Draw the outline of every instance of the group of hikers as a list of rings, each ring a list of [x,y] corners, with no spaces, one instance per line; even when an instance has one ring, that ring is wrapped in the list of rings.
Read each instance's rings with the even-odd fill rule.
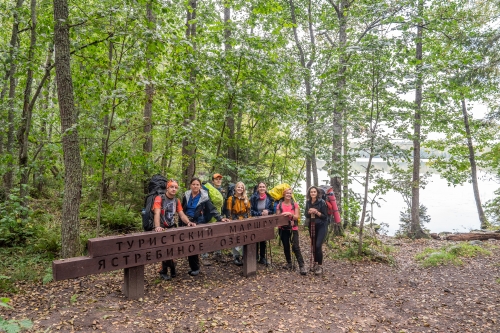
[[[216,172],[212,177],[212,181],[205,184],[197,177],[192,178],[189,183],[189,187],[180,200],[176,197],[179,187],[178,181],[172,179],[168,180],[160,175],[153,176],[149,184],[149,195],[146,199],[146,207],[143,213],[143,225],[145,230],[149,231],[160,232],[173,227],[190,227],[211,222],[226,222],[232,220],[242,220],[250,217],[271,215],[275,214],[287,216],[290,222],[288,226],[279,227],[279,235],[283,245],[286,262],[283,268],[289,270],[293,270],[291,250],[296,257],[301,275],[306,275],[307,271],[303,257],[300,250],[298,222],[300,218],[300,208],[298,203],[294,200],[292,187],[285,185],[281,190],[282,197],[277,202],[268,192],[266,182],[259,182],[255,187],[253,193],[249,199],[245,184],[240,181],[226,191],[222,187],[223,176]],[[323,260],[322,245],[326,236],[328,227],[328,205],[320,196],[321,189],[312,185],[307,191],[305,212],[306,224],[313,216],[316,220],[309,228],[314,259],[314,264],[309,270],[318,276],[323,273]],[[169,280],[176,276],[176,262],[172,259],[162,262],[162,268],[160,272],[160,279]],[[200,255],[190,255],[188,259],[190,276],[197,276],[200,272]],[[264,265],[268,264],[266,257],[266,241],[257,243],[257,262]],[[242,245],[232,249],[233,263],[239,266],[243,265],[242,256]],[[213,198],[215,189],[224,200],[217,200],[220,207],[215,207]],[[205,253],[201,255],[201,264],[207,266],[211,264],[208,259],[209,254]],[[216,250],[213,257],[221,257],[221,252]],[[178,226],[175,222],[175,213],[178,217]]]

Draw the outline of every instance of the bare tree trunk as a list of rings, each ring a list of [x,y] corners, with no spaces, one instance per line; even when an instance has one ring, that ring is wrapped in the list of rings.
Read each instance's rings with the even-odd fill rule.
[[[344,125],[342,121],[346,112],[344,93],[346,82],[345,74],[347,70],[347,63],[348,61],[346,53],[347,39],[347,22],[344,14],[349,6],[348,0],[341,0],[340,6],[334,6],[339,22],[339,37],[338,46],[341,53],[340,55],[339,78],[336,84],[337,100],[333,114],[333,126],[332,149],[332,156],[331,185],[335,193],[338,206],[342,208],[342,172],[343,168],[342,159],[342,142]]]
[[[226,122],[229,130],[228,137],[228,154],[227,156],[230,163],[230,167],[227,174],[231,177],[231,182],[236,182],[238,173],[236,167],[236,156],[235,127],[235,123],[233,106],[234,94],[233,92],[229,97],[230,99],[227,108]],[[230,59],[232,50],[231,41],[231,10],[229,1],[224,1],[224,48],[226,60],[226,63],[229,63],[228,59]],[[230,70],[227,75],[227,85],[231,84]],[[231,89],[227,90],[231,92]]]
[[[412,187],[411,212],[410,237],[419,239],[428,237],[423,231],[421,227],[419,214],[420,204],[419,200],[420,178],[420,154],[421,124],[422,98],[423,81],[422,66],[422,50],[423,22],[420,21],[417,27],[416,52],[416,59],[418,63],[416,70],[416,81],[415,104],[414,122],[413,145],[413,164]],[[418,5],[419,20],[423,17],[423,8],[424,4],[423,0],[419,0]]]
[[[10,68],[7,76],[9,79],[8,109],[7,123],[7,142],[6,146],[7,154],[13,157],[14,141],[14,134],[15,128],[14,124],[15,102],[15,94],[17,83],[15,76],[17,68],[17,54],[19,47],[18,43],[19,23],[19,13],[23,4],[24,0],[17,0],[15,9],[13,13],[13,17],[14,21],[12,31],[10,43],[10,50],[9,54],[10,58]],[[13,185],[13,158],[10,158],[7,164],[7,170],[4,176],[4,184],[5,192],[9,193]]]
[[[184,138],[182,144],[182,159],[183,181],[187,188],[189,184],[189,180],[195,175],[195,143],[193,138],[194,136],[189,133]],[[196,19],[196,14],[197,0],[189,0],[189,5],[190,9],[187,10],[186,29],[186,38],[191,39],[193,47],[193,52],[196,52],[196,43],[194,39],[196,36],[196,22],[191,21]],[[189,99],[189,104],[186,115],[184,119],[183,125],[186,129],[196,118],[196,104],[195,97],[191,96]],[[194,95],[196,82],[196,75],[195,70],[192,65],[189,71],[189,79],[191,86],[191,95]]]
[[[145,138],[143,145],[143,152],[148,161],[144,170],[144,178],[143,182],[144,194],[148,194],[148,181],[150,170],[148,167],[151,156],[153,146],[152,129],[152,111],[153,99],[155,88],[152,82],[152,76],[151,72],[153,69],[153,55],[146,49],[146,74],[147,72],[148,83],[145,88],[145,102],[143,114],[144,124],[143,130]],[[155,31],[156,19],[153,12],[151,1],[147,3],[146,14],[147,22],[149,29],[153,32]]]
[[[69,31],[69,21],[68,0],[53,0],[54,16],[54,25],[55,64],[56,70],[57,90],[60,113],[63,155],[65,170],[62,215],[62,249],[61,256],[65,258],[77,256],[80,251],[79,224],[79,210],[81,198],[82,178],[82,171],[78,133],[78,115],[75,109],[74,100],[74,94],[70,63],[71,61]]]
[[[27,200],[29,176],[28,159],[28,139],[31,127],[32,113],[32,108],[30,108],[30,102],[33,77],[33,72],[32,65],[36,43],[36,32],[37,16],[36,7],[37,5],[36,0],[31,0],[30,8],[31,12],[30,43],[28,54],[28,66],[24,96],[22,117],[18,133],[19,151],[19,167],[21,176],[20,179],[20,196],[22,201],[22,205],[26,208],[28,204]],[[22,218],[27,218],[27,210],[23,210],[22,214]]]
[[[343,219],[343,228],[347,228],[349,221],[349,161],[348,157],[349,152],[348,135],[348,131],[346,125],[343,129],[343,138],[342,142],[343,148],[343,157],[344,155],[343,164],[343,205],[339,205],[339,210],[341,215]],[[356,222],[353,218],[352,224],[355,226]],[[344,121],[346,118],[348,114],[344,113]],[[348,123],[345,120],[344,123]]]
[[[312,185],[312,181],[314,181],[314,185],[318,185],[318,177],[315,158],[313,132],[312,130],[314,125],[314,107],[312,104],[312,99],[311,68],[315,61],[316,55],[316,50],[315,37],[312,24],[311,0],[308,1],[308,23],[309,35],[311,46],[311,54],[309,59],[306,63],[306,55],[298,37],[297,26],[298,26],[296,17],[295,6],[293,0],[289,0],[290,10],[292,23],[294,24],[293,29],[295,43],[299,52],[300,62],[303,72],[303,78],[306,91],[306,111],[308,118],[307,117],[306,138],[306,143],[308,147],[305,158],[306,160],[306,187],[308,188]],[[311,180],[311,172],[313,176]]]
[[[487,229],[489,226],[489,224],[483,210],[480,197],[479,192],[477,177],[477,168],[475,159],[475,155],[469,123],[467,111],[465,98],[462,98],[461,102],[462,106],[462,111],[467,138],[467,142],[469,153],[469,157],[471,168],[471,178],[472,182],[475,201],[481,227],[481,229]]]

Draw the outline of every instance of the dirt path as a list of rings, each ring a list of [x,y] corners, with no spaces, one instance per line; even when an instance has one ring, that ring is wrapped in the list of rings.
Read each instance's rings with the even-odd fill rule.
[[[4,318],[31,318],[34,322],[33,332],[69,332],[73,331],[92,332],[284,332],[500,332],[500,249],[493,249],[493,255],[466,260],[465,265],[460,267],[449,266],[425,269],[418,266],[412,258],[417,252],[427,246],[441,246],[439,241],[403,242],[393,241],[398,249],[395,267],[373,262],[354,262],[326,259],[324,276],[318,277],[310,274],[305,277],[279,268],[283,263],[283,255],[274,255],[274,265],[267,268],[259,264],[257,277],[246,279],[241,276],[241,269],[232,264],[229,256],[223,261],[204,268],[197,278],[189,277],[187,260],[180,260],[178,277],[168,283],[157,279],[158,265],[149,265],[146,269],[145,298],[138,301],[127,301],[121,293],[122,273],[118,272],[41,285],[18,284],[19,294],[9,295],[14,311],[0,310]],[[303,245],[304,258],[309,258],[308,252]]]

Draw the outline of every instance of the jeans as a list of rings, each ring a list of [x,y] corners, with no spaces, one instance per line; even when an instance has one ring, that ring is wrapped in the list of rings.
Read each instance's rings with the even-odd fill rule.
[[[326,222],[316,222],[315,225],[315,240],[314,257],[314,261],[321,265],[323,260],[322,246],[326,236],[328,227],[328,223]],[[311,232],[311,228],[309,228],[310,237],[312,237]]]
[[[279,233],[283,246],[285,256],[287,263],[292,263],[290,248],[290,243],[292,243],[292,249],[297,259],[300,268],[304,265],[304,261],[300,250],[299,241],[299,234],[298,230],[284,229],[279,229]]]

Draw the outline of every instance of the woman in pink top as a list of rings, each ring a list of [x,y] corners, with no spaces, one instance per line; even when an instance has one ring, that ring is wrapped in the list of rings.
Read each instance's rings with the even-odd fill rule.
[[[281,240],[282,240],[284,252],[287,263],[283,268],[289,270],[293,269],[290,250],[290,242],[292,245],[292,249],[297,259],[299,265],[300,275],[306,275],[307,273],[301,251],[300,252],[298,227],[297,223],[300,212],[299,206],[292,198],[292,189],[290,188],[285,190],[283,199],[279,202],[276,208],[276,214],[281,214],[289,217],[290,221],[289,226],[280,227],[279,231]]]

